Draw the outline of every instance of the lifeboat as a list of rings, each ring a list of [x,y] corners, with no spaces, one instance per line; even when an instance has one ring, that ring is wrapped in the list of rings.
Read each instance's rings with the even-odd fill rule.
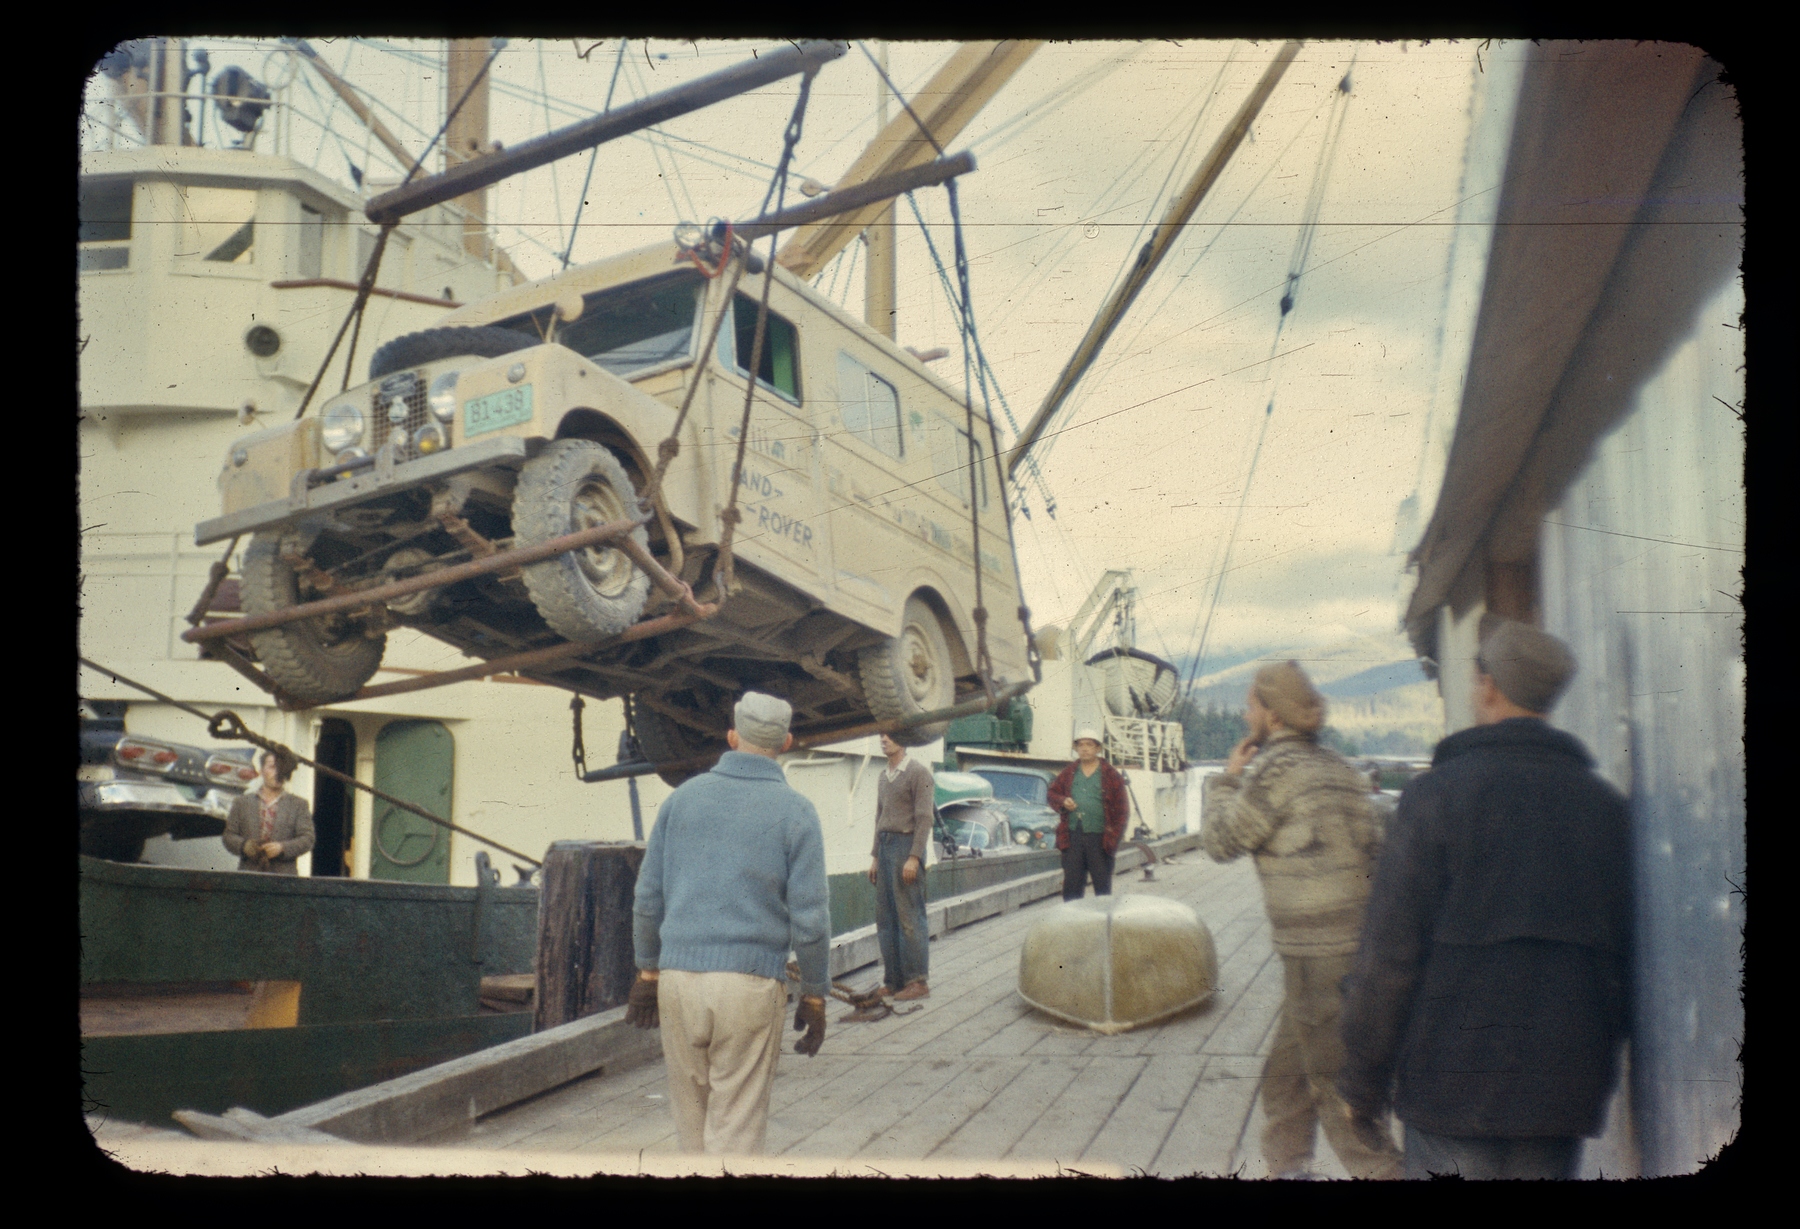
[[[1148,895],[1108,896],[1063,902],[1030,928],[1021,951],[1019,994],[1028,1004],[1046,1013],[1110,1036],[1156,1022],[1209,1000],[1217,986],[1217,957],[1212,937],[1193,909],[1179,902]]]
[[[1166,661],[1135,648],[1115,647],[1088,659],[1085,665],[1098,668],[1103,672],[1103,699],[1109,713],[1120,717],[1153,719],[1161,717],[1173,704],[1178,694],[1179,674],[1175,667]]]

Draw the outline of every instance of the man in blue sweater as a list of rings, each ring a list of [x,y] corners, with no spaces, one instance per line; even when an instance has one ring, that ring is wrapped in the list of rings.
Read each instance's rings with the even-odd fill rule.
[[[639,975],[628,999],[627,1020],[639,1027],[660,1027],[679,1142],[685,1152],[750,1155],[762,1152],[787,999],[786,967],[790,950],[797,958],[802,984],[794,1028],[806,1030],[796,1052],[814,1056],[824,1038],[830,926],[822,831],[813,804],[789,786],[775,758],[792,745],[790,705],[772,696],[747,691],[736,706],[727,751],[714,769],[681,785],[660,808],[635,888],[634,943]]]

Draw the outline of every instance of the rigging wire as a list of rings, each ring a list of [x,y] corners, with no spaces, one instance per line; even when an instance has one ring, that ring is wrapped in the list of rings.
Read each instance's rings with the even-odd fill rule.
[[[659,177],[669,198],[672,214],[677,217],[698,217],[701,213],[695,206],[680,169],[680,161],[658,127],[652,127],[643,133],[651,149]],[[634,84],[640,98],[652,93],[649,82],[643,79],[643,71],[634,60],[632,64]],[[664,156],[669,159],[669,169],[664,169]],[[677,199],[677,188],[685,202]]]
[[[1316,233],[1324,199],[1325,179],[1329,176],[1347,111],[1355,56],[1339,83],[1333,99],[1336,125],[1328,125],[1288,269],[1276,330],[1271,342],[1270,358],[1274,359],[1288,316],[1295,306],[1295,296]],[[1224,557],[1203,622],[1199,624],[1198,644],[1190,664],[1186,686],[1189,691],[1202,670],[1213,623],[1241,523],[1274,410],[1280,371],[1277,367],[1275,381],[1261,421],[1243,489],[1225,545]]]
[[[549,93],[545,76],[543,43],[539,41],[536,59],[540,95],[544,117],[545,132],[553,130],[555,125],[552,120],[548,103]],[[561,160],[551,162],[549,168],[551,175],[551,194],[556,210],[556,228],[559,233],[563,230],[563,205],[558,175],[558,165]],[[570,246],[572,246],[574,230],[570,229]],[[590,174],[593,165],[590,161]]]
[[[963,333],[957,296],[913,195],[909,192],[906,197],[916,219],[946,296],[953,310],[959,313],[959,334],[966,346],[972,344],[980,369],[993,384],[994,391],[1015,439],[1019,433],[1019,425],[999,385],[999,381],[980,344],[978,336],[971,337]],[[1027,456],[1026,468],[1033,477],[1044,500],[1047,513],[1054,519],[1056,506],[1034,457]],[[1015,480],[1012,485],[1017,495],[1015,503],[1030,518],[1023,500],[1023,482]]]
[[[1175,279],[1167,279],[1162,299],[1151,309],[1138,317],[1134,331],[1119,349],[1119,354],[1102,367],[1097,364],[1093,374],[1096,378],[1085,385],[1072,399],[1072,408],[1077,408],[1104,385],[1104,376],[1112,374],[1121,364],[1138,356],[1135,347],[1150,326],[1150,322],[1163,314],[1169,302],[1181,289],[1221,237],[1227,233],[1237,217],[1287,155],[1309,129],[1315,114],[1302,125],[1225,218],[1216,225],[1213,233],[1183,272]],[[1209,325],[1225,313],[1218,313],[1204,321],[1197,322],[1163,340],[1164,345],[1194,329]],[[1267,293],[1266,289],[1225,311],[1234,311]]]
[[[591,151],[584,181],[570,228],[568,243],[561,257],[562,267],[566,270],[570,264],[572,250],[576,240],[581,213],[585,205],[599,149],[598,144]],[[602,110],[603,115],[609,113],[614,90],[625,51],[629,40],[621,38],[620,43],[606,97]]]
[[[1182,112],[1178,111],[1166,120],[1155,136],[1144,142],[1138,152],[1091,205],[1075,220],[1049,230],[1046,235],[1055,235],[1051,248],[1033,262],[1031,270],[1021,276],[1004,295],[1004,301],[1012,306],[1002,310],[991,323],[994,328],[1003,327],[1017,307],[1031,300],[1037,289],[1057,271],[1066,253],[1078,245],[1083,227],[1096,225],[1105,215],[1131,206],[1134,202],[1116,205],[1111,202],[1135,190],[1139,184],[1138,167],[1154,157],[1154,151],[1165,145],[1164,134],[1180,121]],[[1139,253],[1145,222],[1140,224],[1123,266],[1107,290],[1108,296]],[[1211,105],[1211,97],[1219,81],[1216,77],[1196,117],[1196,125]],[[1181,160],[1178,154],[1170,166],[1170,175]],[[1154,216],[1155,201],[1153,197],[1150,216]],[[984,157],[989,147],[983,144]]]

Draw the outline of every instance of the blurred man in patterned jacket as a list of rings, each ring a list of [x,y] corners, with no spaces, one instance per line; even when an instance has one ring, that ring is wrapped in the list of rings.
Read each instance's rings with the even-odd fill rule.
[[[1321,1127],[1346,1170],[1355,1178],[1400,1178],[1400,1154],[1384,1123],[1355,1118],[1335,1087],[1345,1057],[1339,1030],[1341,987],[1357,952],[1379,838],[1365,777],[1317,739],[1325,720],[1325,702],[1295,661],[1259,669],[1247,697],[1248,735],[1232,750],[1225,771],[1207,779],[1202,843],[1210,857],[1220,863],[1253,854],[1263,887],[1275,948],[1283,963],[1285,996],[1275,1042],[1264,1068],[1261,1093],[1266,1120],[1263,1151],[1272,1177],[1308,1177],[1317,1125]]]

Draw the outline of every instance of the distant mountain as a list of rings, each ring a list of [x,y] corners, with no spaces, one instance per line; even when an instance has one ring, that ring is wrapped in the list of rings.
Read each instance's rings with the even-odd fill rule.
[[[1257,670],[1271,662],[1295,659],[1329,701],[1328,725],[1355,745],[1362,754],[1424,755],[1443,734],[1442,707],[1438,692],[1404,642],[1375,638],[1358,638],[1322,648],[1272,649],[1237,655],[1238,660],[1197,679],[1191,694],[1201,709],[1211,706],[1235,713],[1243,708],[1248,687]]]
[[[1334,682],[1320,685],[1320,691],[1330,698],[1350,698],[1370,695],[1391,689],[1429,681],[1422,666],[1415,657],[1404,661],[1374,667]]]

